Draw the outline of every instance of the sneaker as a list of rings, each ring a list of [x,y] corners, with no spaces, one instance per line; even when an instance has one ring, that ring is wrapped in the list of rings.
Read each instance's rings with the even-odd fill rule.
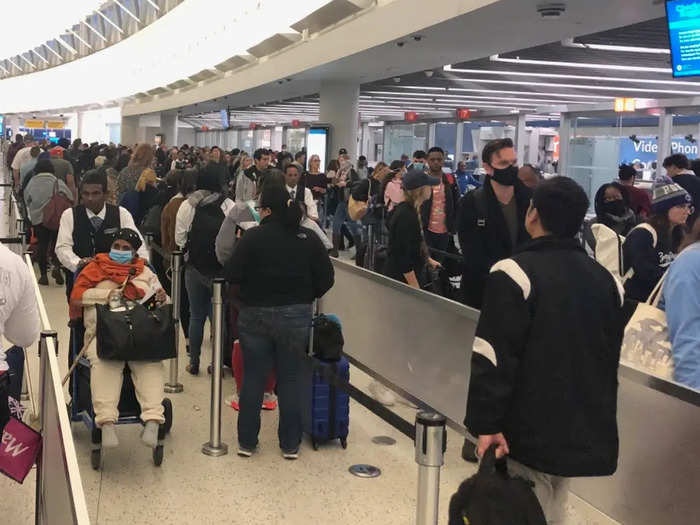
[[[57,285],[63,285],[64,281],[62,273],[59,267],[55,266],[54,267],[52,271],[52,276],[54,279]]]
[[[276,409],[278,404],[277,397],[274,393],[270,392],[265,392],[262,404],[262,409],[271,411]]]
[[[225,398],[225,404],[230,407],[237,411],[241,410],[240,409],[239,400],[239,395],[236,391],[230,396]]]
[[[49,283],[48,278],[46,274],[42,274],[44,275],[41,275],[39,281],[38,279],[38,284],[41,285],[45,286],[49,285]]]
[[[240,445],[239,444],[238,453],[237,451],[238,456],[248,458],[252,456],[256,449],[252,449],[244,447]]]
[[[299,455],[299,450],[297,447],[296,449],[289,451],[282,451],[282,455],[284,459],[289,460],[294,460],[298,459]]]
[[[396,396],[387,388],[376,380],[369,385],[369,389],[371,396],[385,406],[393,406],[396,401]]]

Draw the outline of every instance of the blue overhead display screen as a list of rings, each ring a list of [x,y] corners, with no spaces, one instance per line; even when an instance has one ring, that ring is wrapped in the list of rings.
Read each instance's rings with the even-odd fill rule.
[[[666,4],[667,18],[672,59],[673,77],[682,77],[700,75],[700,0],[669,0]]]

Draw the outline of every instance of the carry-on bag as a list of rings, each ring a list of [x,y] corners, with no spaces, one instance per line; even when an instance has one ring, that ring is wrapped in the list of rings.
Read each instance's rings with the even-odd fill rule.
[[[0,434],[0,471],[17,482],[22,483],[36,461],[41,448],[41,434],[13,417],[11,417]]]
[[[546,520],[541,507],[532,489],[530,482],[519,477],[512,477],[508,474],[506,458],[496,460],[494,444],[484,454],[477,473],[463,482],[450,500],[448,525],[462,525],[466,524],[483,525],[546,525]]]
[[[150,310],[138,303],[134,303],[123,309],[111,310],[109,305],[96,304],[97,316],[97,326],[96,333],[98,358],[108,360],[131,361],[156,361],[175,358],[175,333],[172,315],[172,304],[166,304]]]
[[[303,422],[304,430],[311,438],[313,449],[317,450],[320,443],[332,440],[339,439],[342,447],[347,448],[347,438],[349,431],[349,397],[348,393],[335,386],[334,382],[324,379],[330,375],[336,376],[341,380],[347,382],[349,378],[349,363],[345,357],[341,357],[338,361],[326,361],[313,357],[306,363],[302,402],[303,410]]]

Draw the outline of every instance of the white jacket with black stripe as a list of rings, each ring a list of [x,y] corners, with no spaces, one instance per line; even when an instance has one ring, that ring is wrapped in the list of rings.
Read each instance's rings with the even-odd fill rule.
[[[473,349],[467,411],[465,424],[473,435],[504,433],[513,459],[542,472],[566,477],[609,475],[617,469],[618,437],[616,420],[617,372],[624,325],[622,310],[624,292],[618,281],[603,267],[588,256],[576,240],[545,237],[529,242],[520,248],[513,257],[496,263],[490,271]]]

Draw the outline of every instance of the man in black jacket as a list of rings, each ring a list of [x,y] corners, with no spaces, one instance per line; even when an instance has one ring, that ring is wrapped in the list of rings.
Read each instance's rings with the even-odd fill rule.
[[[454,179],[450,174],[449,178],[443,171],[444,159],[444,151],[439,147],[433,147],[428,150],[427,159],[429,170],[429,175],[440,180],[440,184],[432,187],[431,197],[421,205],[421,217],[426,243],[428,247],[447,253],[452,238],[456,231],[456,217],[459,198],[459,191]],[[442,262],[443,256],[438,253],[433,256],[435,260]]]
[[[457,224],[460,246],[465,259],[461,288],[464,304],[477,309],[481,308],[484,285],[490,269],[496,262],[511,255],[516,247],[530,238],[523,224],[530,201],[531,193],[518,178],[517,159],[512,140],[507,138],[490,141],[484,148],[482,154],[483,166],[488,176],[482,187],[466,194],[460,202]]]
[[[679,185],[689,193],[692,199],[692,203],[695,209],[688,219],[688,227],[691,229],[700,212],[700,178],[690,168],[690,164],[688,158],[682,154],[674,154],[665,158],[663,162],[663,166],[666,170],[668,175],[672,178],[673,182]]]
[[[575,238],[588,208],[588,200],[583,190],[570,178],[556,177],[542,183],[535,191],[526,219],[526,227],[533,240],[519,248],[512,258],[500,261],[491,269],[473,345],[468,402],[465,424],[472,434],[478,436],[477,455],[481,455],[494,444],[497,457],[509,454],[508,471],[534,482],[534,490],[550,523],[561,523],[570,477],[611,475],[617,470],[618,436],[616,420],[618,363],[624,327],[622,312],[624,293],[620,284],[606,269],[587,255]]]

